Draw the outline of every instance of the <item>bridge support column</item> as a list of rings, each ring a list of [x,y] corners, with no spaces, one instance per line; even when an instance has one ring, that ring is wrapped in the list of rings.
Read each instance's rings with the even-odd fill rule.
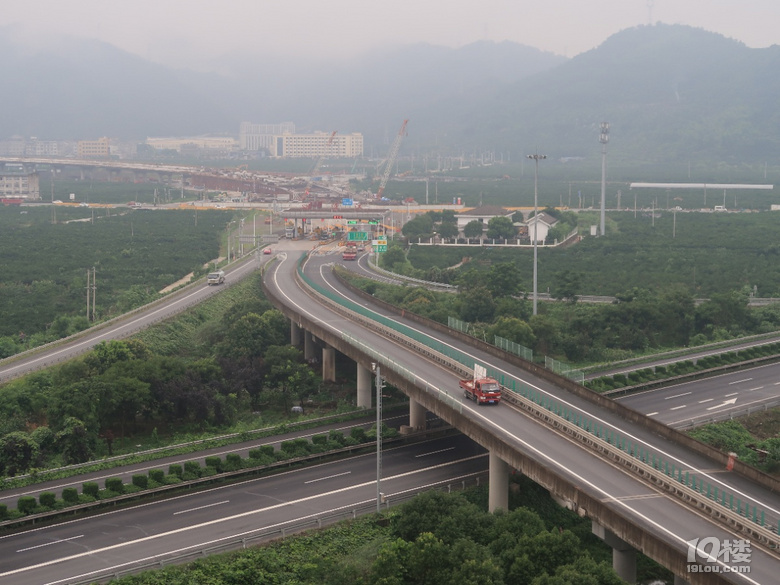
[[[489,455],[489,511],[492,512],[496,510],[508,510],[509,467],[506,463],[491,451]]]
[[[312,334],[307,330],[304,335],[304,357],[307,362],[311,362],[316,359],[316,343]]]
[[[427,412],[425,408],[421,404],[410,398],[409,405],[409,425],[401,425],[400,431],[403,436],[418,430],[424,430],[427,426],[426,416]]]
[[[294,347],[299,347],[301,343],[301,337],[302,329],[298,324],[291,320],[290,325],[290,329],[291,345]]]
[[[372,403],[372,375],[370,370],[359,363],[357,365],[357,408],[370,408]]]
[[[335,382],[336,380],[335,356],[336,352],[335,348],[328,346],[322,348],[322,377],[324,381]]]
[[[418,402],[410,399],[409,408],[409,418],[411,430],[424,430],[426,427],[426,416],[427,412],[424,406],[423,406]]]
[[[600,538],[613,549],[613,568],[620,578],[630,584],[636,583],[636,550],[630,545],[606,528],[600,525],[596,521],[592,521],[592,533]]]

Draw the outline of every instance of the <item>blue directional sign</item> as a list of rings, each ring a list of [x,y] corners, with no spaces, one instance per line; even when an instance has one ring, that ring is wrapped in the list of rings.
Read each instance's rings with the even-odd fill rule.
[[[342,201],[342,205],[345,206],[351,206],[355,203],[354,202],[352,198],[343,198]]]

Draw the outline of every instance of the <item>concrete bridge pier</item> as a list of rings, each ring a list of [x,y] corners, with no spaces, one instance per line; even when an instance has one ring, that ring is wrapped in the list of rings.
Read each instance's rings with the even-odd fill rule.
[[[599,537],[609,545],[613,550],[613,568],[621,579],[630,584],[636,584],[636,550],[629,544],[610,531],[593,520],[592,523],[592,533]]]
[[[489,511],[492,512],[496,510],[508,510],[509,474],[509,466],[492,451],[489,454]]]
[[[294,347],[299,347],[301,344],[302,328],[298,324],[291,320],[290,325],[290,334],[291,342],[290,344]]]
[[[317,356],[316,353],[316,341],[312,333],[308,331],[305,331],[304,338],[304,357],[306,361],[310,363],[315,360]]]
[[[326,345],[326,346],[322,348],[322,377],[324,381],[335,382],[336,380],[336,373],[335,356],[336,352],[335,348]]]
[[[414,430],[422,430],[426,428],[426,409],[417,401],[410,399],[409,408],[409,415],[410,427]]]
[[[427,425],[426,415],[428,411],[422,405],[413,399],[410,398],[409,403],[409,425],[402,425],[400,429],[401,434],[408,434],[418,430],[424,430]]]
[[[357,404],[358,408],[370,408],[372,404],[372,374],[370,369],[358,363],[357,366]]]

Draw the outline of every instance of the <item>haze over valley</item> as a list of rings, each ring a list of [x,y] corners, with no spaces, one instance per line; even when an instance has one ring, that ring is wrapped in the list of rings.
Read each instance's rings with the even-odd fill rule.
[[[422,43],[376,50],[360,58],[334,60],[327,65],[294,57],[236,58],[221,74],[175,69],[151,62],[99,41],[71,39],[65,45],[37,52],[28,50],[8,28],[0,29],[0,46],[5,57],[0,66],[3,78],[13,80],[3,98],[0,120],[5,139],[15,135],[49,140],[111,138],[142,141],[148,136],[237,135],[242,120],[263,123],[294,122],[298,131],[361,132],[365,137],[365,156],[383,156],[403,119],[411,119],[402,155],[458,154],[489,151],[511,160],[539,148],[551,157],[597,157],[599,122],[611,122],[610,160],[653,163],[676,161],[771,165],[780,155],[778,134],[780,93],[780,47],[749,48],[739,41],[689,26],[656,24],[631,28],[612,35],[598,47],[570,59],[512,42],[479,41],[456,49]]]

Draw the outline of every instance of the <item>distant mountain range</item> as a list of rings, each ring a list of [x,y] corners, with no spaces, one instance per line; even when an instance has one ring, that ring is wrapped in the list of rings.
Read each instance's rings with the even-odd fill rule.
[[[684,26],[659,24],[628,29],[611,37],[598,48],[569,59],[513,43],[478,42],[456,50],[422,44],[372,54],[349,62],[335,62],[330,67],[270,58],[262,63],[239,57],[225,62],[223,75],[168,69],[96,41],[72,40],[56,48],[35,52],[20,47],[6,29],[0,29],[0,74],[4,80],[0,113],[0,140],[16,134],[50,140],[107,137],[141,141],[148,136],[183,136],[209,133],[237,135],[241,120],[263,123],[294,121],[299,131],[363,132],[367,155],[382,155],[405,118],[410,119],[404,150],[417,153],[461,154],[488,150],[518,154],[540,149],[552,157],[592,156],[599,152],[598,125],[603,121],[611,122],[610,160],[749,162],[778,161],[780,150],[780,46],[751,50],[741,43],[707,31]]]

